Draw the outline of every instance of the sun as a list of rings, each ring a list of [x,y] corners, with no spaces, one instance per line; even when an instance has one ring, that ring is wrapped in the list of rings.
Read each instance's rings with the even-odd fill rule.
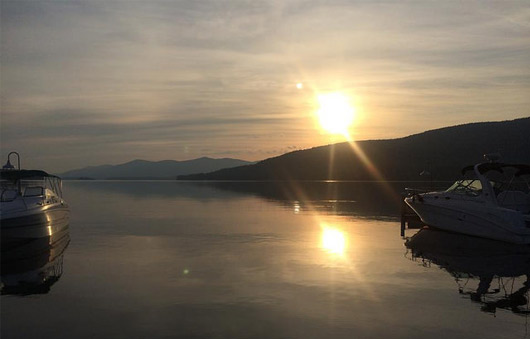
[[[334,92],[335,93],[322,94],[317,97],[319,108],[317,115],[321,128],[327,132],[333,134],[340,134],[348,136],[348,129],[352,124],[354,119],[355,111],[353,107],[350,104],[348,97],[342,93]]]

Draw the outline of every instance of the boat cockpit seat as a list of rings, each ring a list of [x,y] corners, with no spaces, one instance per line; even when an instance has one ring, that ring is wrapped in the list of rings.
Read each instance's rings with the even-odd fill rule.
[[[530,194],[526,194],[520,191],[502,191],[497,197],[498,204],[503,207],[513,209],[525,213],[525,214],[530,213]]]

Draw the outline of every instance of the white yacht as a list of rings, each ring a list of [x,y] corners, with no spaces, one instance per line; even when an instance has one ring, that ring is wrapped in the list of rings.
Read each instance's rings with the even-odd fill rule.
[[[17,170],[10,164],[9,157],[14,154],[18,156],[17,152],[11,152],[8,156],[8,162],[0,172],[0,219],[2,250],[10,243],[45,237],[51,237],[68,228],[69,222],[69,207],[62,197],[62,184],[60,178],[40,170],[26,170],[20,169],[20,157]]]
[[[445,191],[422,193],[411,193],[404,201],[412,208],[426,225],[438,229],[519,244],[530,244],[530,166],[519,164],[507,164],[494,161],[490,161],[466,167],[462,171],[464,178],[456,182]]]

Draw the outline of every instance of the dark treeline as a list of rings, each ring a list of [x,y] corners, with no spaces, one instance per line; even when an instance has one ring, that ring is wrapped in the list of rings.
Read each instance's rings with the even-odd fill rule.
[[[243,166],[206,173],[178,176],[179,180],[382,180],[424,180],[432,178],[418,175],[425,170],[430,172],[433,180],[448,180],[455,179],[463,167],[483,160],[483,154],[499,152],[503,161],[515,163],[530,163],[530,117],[510,121],[477,123],[468,124],[438,129],[397,139],[360,141],[356,143],[379,172],[379,176],[373,173],[349,143],[341,143],[288,153],[277,157],[267,159],[253,165]]]

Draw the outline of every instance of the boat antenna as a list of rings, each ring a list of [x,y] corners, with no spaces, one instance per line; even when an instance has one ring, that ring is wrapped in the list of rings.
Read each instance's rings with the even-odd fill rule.
[[[8,158],[7,163],[1,168],[4,169],[9,170],[13,170],[16,168],[11,164],[10,160],[10,156],[13,154],[15,154],[17,157],[18,169],[19,171],[21,167],[20,164],[20,156],[18,152],[13,151],[8,154]]]

